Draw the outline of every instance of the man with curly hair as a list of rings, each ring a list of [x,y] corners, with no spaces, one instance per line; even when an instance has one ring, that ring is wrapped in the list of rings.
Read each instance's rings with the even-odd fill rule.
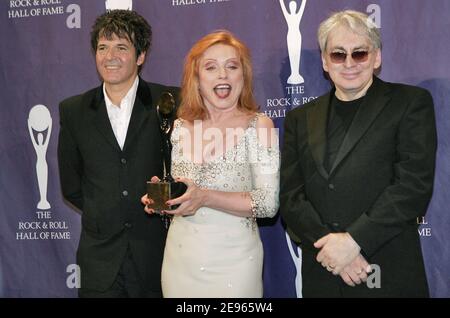
[[[145,82],[139,75],[151,45],[151,28],[145,19],[134,11],[122,10],[108,11],[97,18],[91,32],[91,42],[98,73],[103,82],[100,86],[84,93],[64,100],[60,105],[60,120],[61,128],[59,137],[58,154],[62,191],[65,199],[82,211],[82,228],[77,255],[77,262],[81,270],[81,280],[80,297],[161,297],[160,275],[166,230],[160,217],[143,213],[140,197],[145,193],[146,181],[155,175],[162,175],[161,135],[155,106],[162,92],[171,92],[176,95],[176,88]]]

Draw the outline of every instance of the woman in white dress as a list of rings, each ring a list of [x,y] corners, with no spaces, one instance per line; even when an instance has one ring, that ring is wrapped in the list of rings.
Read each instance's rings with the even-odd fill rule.
[[[202,38],[193,46],[186,58],[183,77],[181,103],[171,138],[172,144],[172,175],[188,185],[186,194],[168,201],[169,205],[181,204],[177,209],[164,212],[173,215],[167,238],[162,269],[162,287],[164,297],[263,297],[262,275],[263,261],[263,249],[256,223],[257,217],[273,217],[278,209],[279,179],[279,160],[278,137],[271,119],[258,113],[252,90],[252,72],[249,51],[246,46],[228,31],[217,31]],[[153,213],[150,199],[143,197],[146,213]]]

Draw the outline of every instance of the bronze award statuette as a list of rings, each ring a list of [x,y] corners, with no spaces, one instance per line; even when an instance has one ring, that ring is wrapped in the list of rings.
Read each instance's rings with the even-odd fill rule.
[[[172,94],[168,92],[163,92],[158,102],[156,110],[159,122],[162,141],[162,150],[163,158],[164,176],[160,182],[155,182],[147,181],[147,195],[155,202],[151,206],[157,214],[164,210],[175,209],[179,206],[178,205],[169,207],[166,203],[170,199],[178,197],[186,193],[187,187],[184,183],[175,181],[171,174],[171,156],[172,146],[170,140],[170,136],[172,132],[175,115],[175,100]]]
[[[185,193],[187,189],[187,187],[184,183],[175,181],[171,182],[163,181],[157,182],[153,182],[147,181],[147,191],[148,197],[152,198],[154,202],[151,206],[157,214],[164,210],[176,209],[180,205],[174,205],[169,207],[166,203],[170,199],[179,197]]]

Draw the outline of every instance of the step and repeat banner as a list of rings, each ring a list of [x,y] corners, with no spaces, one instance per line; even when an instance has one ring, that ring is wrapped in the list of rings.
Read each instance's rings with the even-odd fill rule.
[[[250,47],[253,57],[255,93],[262,111],[272,118],[283,136],[282,125],[287,112],[329,91],[330,85],[323,75],[316,36],[318,24],[333,11],[351,9],[367,12],[381,29],[383,40],[383,63],[380,77],[385,80],[416,85],[429,89],[434,97],[439,141],[434,194],[426,216],[418,220],[431,295],[435,297],[450,297],[450,74],[450,35],[450,0],[369,1],[357,0],[133,0],[0,0],[0,297],[76,297],[79,284],[75,255],[80,233],[80,215],[63,202],[59,182],[56,151],[59,128],[58,103],[64,98],[81,93],[100,84],[90,46],[90,29],[96,17],[107,9],[122,8],[137,10],[153,27],[153,44],[142,74],[144,79],[170,85],[179,85],[184,56],[196,40],[215,29],[227,29],[234,33]],[[277,217],[259,224],[265,250],[264,277],[264,297],[301,297],[301,251],[287,236],[281,220]]]

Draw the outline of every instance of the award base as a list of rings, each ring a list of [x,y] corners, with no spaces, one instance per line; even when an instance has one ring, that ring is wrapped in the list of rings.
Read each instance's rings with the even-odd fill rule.
[[[164,210],[172,210],[176,209],[179,205],[169,206],[165,203],[171,199],[176,198],[182,195],[186,192],[187,188],[186,184],[179,182],[163,182],[165,181],[157,182],[153,182],[147,181],[147,194],[154,202],[151,206],[157,214]]]

